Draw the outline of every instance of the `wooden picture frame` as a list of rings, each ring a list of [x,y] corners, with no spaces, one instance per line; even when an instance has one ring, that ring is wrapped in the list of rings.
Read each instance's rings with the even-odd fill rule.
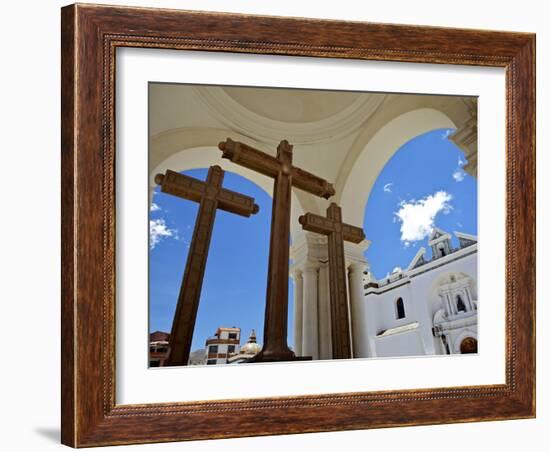
[[[76,447],[359,429],[396,426],[526,418],[535,417],[535,38],[533,34],[290,18],[87,5],[76,4],[62,8],[62,431],[62,443]],[[497,385],[231,400],[134,405],[115,404],[115,133],[115,50],[119,47],[137,47],[374,60],[501,67],[506,69],[506,383]]]

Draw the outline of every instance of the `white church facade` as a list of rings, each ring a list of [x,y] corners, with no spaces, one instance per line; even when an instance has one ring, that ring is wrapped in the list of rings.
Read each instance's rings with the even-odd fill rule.
[[[435,227],[429,238],[428,245],[431,249],[431,260],[426,258],[427,250],[422,247],[405,270],[397,268],[388,276],[380,280],[373,280],[366,274],[362,334],[356,336],[362,340],[356,345],[355,357],[381,357],[468,353],[477,352],[478,297],[477,292],[477,237],[459,232],[454,233],[459,243],[459,247],[453,248],[450,234]]]
[[[456,96],[410,95],[358,92],[340,92],[166,84],[150,84],[149,89],[149,193],[151,202],[156,184],[153,177],[168,170],[181,171],[218,165],[251,181],[271,195],[273,190],[273,179],[221,158],[218,143],[230,137],[274,156],[278,142],[285,138],[294,146],[293,163],[331,182],[337,192],[329,201],[295,188],[291,192],[291,255],[290,276],[293,280],[294,298],[288,301],[294,320],[289,326],[295,339],[289,343],[298,356],[309,356],[313,359],[332,359],[327,237],[303,230],[297,218],[307,212],[323,215],[331,201],[342,207],[343,222],[359,227],[363,226],[366,203],[382,170],[398,149],[414,137],[438,129],[454,129],[453,133],[447,137],[461,149],[467,163],[462,169],[472,177],[477,177],[477,99]],[[457,249],[449,248],[444,255],[428,260],[426,254],[419,254],[407,269],[390,276],[390,282],[369,280],[365,251],[370,243],[368,239],[358,244],[344,242],[353,357],[359,358],[388,356],[402,354],[442,354],[475,349],[477,337],[477,280],[477,243],[475,237],[456,233],[462,245]],[[405,318],[397,318],[396,311],[398,298],[402,298]],[[445,248],[445,239],[433,238]]]

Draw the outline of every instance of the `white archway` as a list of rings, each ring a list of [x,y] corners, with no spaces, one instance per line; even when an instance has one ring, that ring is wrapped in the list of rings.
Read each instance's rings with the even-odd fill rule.
[[[402,114],[390,121],[376,132],[364,147],[357,158],[348,176],[343,185],[340,198],[344,219],[347,223],[359,225],[363,223],[365,210],[373,185],[386,164],[402,145],[419,135],[440,128],[456,128],[455,124],[444,112],[431,108],[421,108]]]

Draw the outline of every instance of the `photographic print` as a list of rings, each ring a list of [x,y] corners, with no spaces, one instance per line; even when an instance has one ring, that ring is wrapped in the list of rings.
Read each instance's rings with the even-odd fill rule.
[[[443,356],[478,353],[477,200],[477,97],[460,96],[149,83],[149,367],[241,364],[341,359]]]
[[[528,418],[535,416],[535,35],[528,33],[90,5],[77,4],[62,8],[62,207],[61,436],[63,444],[82,447]]]

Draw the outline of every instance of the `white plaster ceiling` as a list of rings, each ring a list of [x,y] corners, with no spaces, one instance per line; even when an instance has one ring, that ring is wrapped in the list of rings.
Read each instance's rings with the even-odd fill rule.
[[[150,135],[152,140],[172,134],[196,136],[198,129],[205,135],[199,144],[206,145],[210,136],[217,135],[221,129],[227,131],[227,136],[240,135],[263,145],[263,150],[274,154],[278,143],[284,138],[294,145],[294,163],[305,168],[317,167],[316,174],[332,182],[336,180],[337,174],[346,154],[362,126],[383,101],[386,95],[380,94],[293,90],[261,88],[215,87],[168,84],[151,84],[150,89]]]
[[[225,87],[224,91],[234,100],[249,110],[259,115],[273,120],[285,122],[313,122],[328,118],[344,110],[357,100],[359,93],[351,92],[316,91],[297,89],[248,88],[244,90],[240,87]]]
[[[441,127],[459,127],[472,117],[463,98],[450,96],[410,95],[283,89],[170,84],[151,84],[149,89],[150,113],[149,118],[151,187],[154,175],[173,155],[178,154],[178,162],[183,164],[186,156],[182,152],[199,148],[213,150],[207,153],[212,162],[204,160],[203,164],[220,164],[220,159],[216,158],[218,142],[228,137],[245,142],[274,156],[278,142],[285,139],[294,145],[294,164],[333,183],[337,193],[331,200],[341,204],[345,220],[361,226],[369,192],[376,177],[400,145],[421,133]],[[323,214],[328,202],[295,189],[300,204],[300,210]],[[185,166],[173,170],[189,169]]]

